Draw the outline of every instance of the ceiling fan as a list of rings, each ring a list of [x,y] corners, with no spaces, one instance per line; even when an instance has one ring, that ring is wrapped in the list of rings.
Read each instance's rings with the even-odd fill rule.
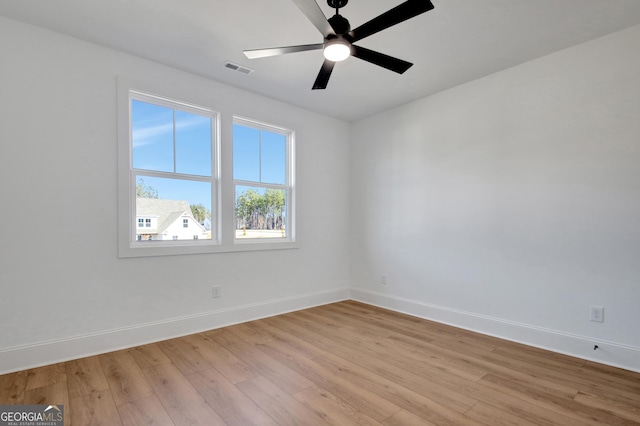
[[[262,49],[246,50],[242,52],[250,59],[267,57],[312,50],[323,50],[325,59],[312,88],[314,90],[326,88],[336,62],[342,61],[350,56],[358,58],[401,74],[413,65],[412,63],[355,45],[353,43],[435,8],[430,0],[408,0],[352,30],[349,21],[339,14],[339,9],[347,5],[348,0],[327,0],[328,5],[336,10],[336,15],[327,19],[315,0],[292,0],[320,32],[325,39],[322,43]]]

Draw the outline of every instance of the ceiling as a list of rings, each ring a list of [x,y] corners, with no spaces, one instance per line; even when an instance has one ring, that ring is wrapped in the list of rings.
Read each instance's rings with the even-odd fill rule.
[[[432,0],[435,9],[358,42],[361,46],[412,62],[414,66],[401,76],[353,57],[337,64],[326,90],[310,90],[324,58],[320,50],[249,60],[241,50],[322,42],[322,36],[291,0],[0,0],[0,15],[126,52],[311,110],[348,121],[353,121],[557,51],[640,23],[640,0]],[[340,11],[355,27],[399,4],[403,0],[352,0]],[[225,60],[256,70],[247,75],[224,68]],[[328,18],[334,11],[322,0],[317,0]]]

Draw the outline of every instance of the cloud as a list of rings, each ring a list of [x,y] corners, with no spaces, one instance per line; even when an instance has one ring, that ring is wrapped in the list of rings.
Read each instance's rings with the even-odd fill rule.
[[[132,124],[132,138],[134,147],[142,147],[153,143],[160,138],[163,139],[168,137],[173,141],[173,132],[174,128],[173,123],[154,124],[158,120],[141,120]],[[190,130],[195,128],[202,127],[205,122],[209,125],[210,118],[191,115],[187,118],[181,117],[176,123],[176,131],[183,131]]]
[[[173,123],[158,125],[148,125],[146,126],[134,123],[132,131],[132,139],[134,148],[148,145],[154,143],[159,138],[163,138],[169,136],[173,139],[172,132],[173,134]]]

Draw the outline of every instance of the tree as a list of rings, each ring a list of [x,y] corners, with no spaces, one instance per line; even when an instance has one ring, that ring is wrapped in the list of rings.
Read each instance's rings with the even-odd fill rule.
[[[236,207],[236,230],[245,227],[252,229],[279,229],[285,224],[285,192],[281,190],[271,189],[266,189],[264,193],[261,193],[252,189],[248,189],[237,196]]]
[[[139,178],[136,185],[136,198],[143,198],[158,199],[158,191],[154,187],[145,185],[144,180],[145,179]]]
[[[197,204],[191,204],[190,206],[193,217],[200,223],[203,223],[206,219],[211,218],[211,212],[201,203]]]

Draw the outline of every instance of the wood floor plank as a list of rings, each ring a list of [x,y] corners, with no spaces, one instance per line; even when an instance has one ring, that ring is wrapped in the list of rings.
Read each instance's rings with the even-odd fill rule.
[[[468,334],[463,330],[426,320],[423,320],[403,314],[398,313],[373,307],[366,307],[366,316],[367,320],[391,331],[410,336],[426,341],[433,340],[446,336],[451,336],[477,338],[472,334]],[[484,341],[487,340],[486,335],[478,338]],[[488,341],[494,341],[495,339],[489,337]],[[350,307],[354,305],[350,304]]]
[[[263,376],[259,376],[255,378],[236,385],[263,410],[281,426],[327,426],[328,424],[324,420],[295,399],[285,391],[280,388]]]
[[[295,399],[314,412],[328,423],[335,426],[351,425],[366,426],[381,426],[381,424],[365,414],[357,410],[352,406],[333,394],[316,386],[313,386],[293,395]]]
[[[481,401],[465,413],[467,417],[481,423],[491,426],[510,426],[514,425],[521,426],[535,426],[538,424],[528,420],[523,416],[518,416],[490,405]]]
[[[431,425],[472,425],[573,426],[640,425],[640,374],[468,331],[353,301],[343,301],[120,351],[0,376],[0,404],[52,404],[65,406],[65,425],[251,425]]]
[[[505,407],[502,401],[506,399],[510,400],[511,406],[506,408],[513,410],[515,414],[525,417],[534,418],[541,424],[547,424],[549,415],[546,411],[517,399],[512,398],[498,391],[495,391],[477,386],[473,382],[462,380],[457,380],[456,376],[444,371],[434,369],[421,373],[421,377],[429,379],[425,382],[430,384],[437,383],[446,387],[447,382],[456,382],[457,386],[453,387],[453,391],[458,392],[462,390],[473,398],[479,399],[483,398],[499,407]],[[315,327],[312,322],[305,322],[303,327],[297,325],[292,321],[288,321],[287,326],[291,332],[295,333],[296,327],[299,333],[299,336],[303,337],[310,334],[309,330]],[[322,340],[322,336],[317,333],[311,333],[314,339],[322,342],[323,346],[332,343]],[[575,425],[580,424],[577,420],[573,422],[569,419],[562,419],[558,414],[554,415],[566,422],[561,424],[567,425],[571,424]],[[444,377],[443,381],[437,382],[431,379],[440,376]],[[458,414],[449,412],[444,412],[454,419]],[[435,418],[439,422],[445,422],[450,420]],[[340,353],[340,346],[332,349]],[[327,356],[332,356],[331,351]],[[288,316],[296,316],[295,313]]]
[[[478,357],[480,362],[485,362],[492,365],[500,365],[509,369],[522,372],[551,382],[562,383],[567,386],[571,386],[578,390],[583,390],[592,393],[597,393],[599,389],[606,392],[627,394],[633,390],[615,385],[609,379],[599,380],[596,381],[589,370],[572,364],[563,365],[553,361],[548,364],[537,360],[535,364],[526,360],[532,356],[527,354],[521,354],[517,357],[515,354],[509,355],[503,352],[495,351]]]
[[[557,424],[565,426],[585,426],[584,422],[577,419],[568,418],[543,408],[521,398],[518,398],[506,388],[498,386],[486,386],[481,382],[470,382],[443,370],[433,369],[425,372],[421,375],[428,383],[437,383],[444,386],[466,394],[490,406],[495,408],[495,415],[500,416],[506,412],[518,418],[523,418],[527,419],[533,423],[543,425]]]
[[[34,404],[63,405],[68,406],[69,396],[68,397],[67,387],[64,382],[58,383],[38,388],[30,389],[25,392],[23,403],[26,404]]]
[[[468,376],[465,372],[455,368],[456,363],[465,363],[485,371],[488,374],[504,377],[514,377],[541,391],[553,394],[558,397],[569,399],[573,398],[578,392],[578,386],[568,384],[560,380],[551,380],[539,377],[530,372],[524,372],[516,366],[511,366],[507,364],[487,361],[487,352],[465,353],[458,353],[447,347],[438,347],[438,341],[422,342],[412,337],[405,336],[392,339],[399,347],[409,350],[413,349],[423,353],[425,357],[436,357],[440,359],[452,359],[443,363],[437,362],[436,366],[441,370],[462,378],[473,379],[473,376]]]
[[[172,362],[185,376],[193,373],[211,368],[211,364],[207,362],[193,346],[185,339],[171,339],[157,344]]]
[[[398,412],[401,408],[385,399],[373,393],[368,389],[363,389],[346,379],[341,375],[322,365],[316,361],[317,357],[306,357],[296,351],[296,345],[290,346],[288,342],[281,341],[277,344],[264,344],[261,348],[265,353],[296,371],[310,380],[318,386],[329,391],[363,413],[375,420],[381,421]],[[268,318],[270,325],[278,324],[282,327],[291,331],[294,326],[288,321],[275,318]],[[289,338],[296,344],[303,340],[290,334]],[[329,353],[319,348],[317,350],[321,357],[328,356]],[[310,345],[306,348],[310,350]]]
[[[324,356],[328,352],[317,342],[309,342],[294,335],[287,328],[287,321],[280,317],[270,317],[257,322],[252,322],[249,326],[259,333],[269,334],[273,339],[274,343],[282,344],[286,348],[293,353],[311,359]]]
[[[413,323],[401,332],[387,329],[391,336],[405,336],[407,330],[412,330],[423,335],[420,340],[424,342],[431,342],[435,344],[445,345],[450,349],[460,352],[466,353],[473,352],[487,352],[493,350],[498,346],[498,342],[479,339],[474,335],[467,335],[455,334],[451,332],[443,333],[429,333],[432,323],[424,321],[425,322]],[[354,311],[351,305],[341,304],[326,305],[327,310],[341,316],[339,319],[349,324],[357,324],[357,329],[364,325],[372,329],[375,334],[375,330],[383,330],[389,325],[383,321],[375,323],[365,316],[361,315]]]
[[[353,313],[341,305],[329,305],[326,309],[333,313],[332,317],[338,322],[348,324],[347,329],[357,334],[366,336],[370,335],[378,342],[388,342],[393,348],[397,348],[406,338],[413,341],[403,349],[410,354],[418,352],[418,359],[424,362],[429,361],[435,366],[442,368],[451,368],[452,372],[464,375],[469,375],[473,378],[478,379],[484,375],[487,371],[458,358],[457,354],[475,354],[489,352],[497,347],[496,345],[455,335],[439,335],[427,338],[408,337],[405,329],[401,332],[388,330],[386,336],[379,330],[384,330],[384,324],[373,324]],[[422,351],[414,346],[414,342],[428,343],[429,351]],[[425,328],[425,324],[415,325],[413,329],[423,331]],[[446,353],[432,352],[434,348],[446,348]],[[326,315],[324,311],[320,311],[322,315]]]
[[[388,379],[349,361],[357,357],[358,363],[363,360],[358,357],[357,351],[352,350],[344,352],[340,345],[334,345],[329,353],[323,358],[316,359],[316,361],[335,373],[347,378],[349,382],[356,384],[360,388],[364,388],[391,402],[400,407],[412,405],[423,414],[432,419],[443,424],[465,420],[462,412],[469,408],[476,401],[471,401],[464,405],[456,405],[460,402],[453,402],[457,398],[465,401],[465,396],[451,391],[446,391],[438,396],[444,396],[448,402],[458,406],[458,411],[424,396],[393,381]],[[287,315],[302,322],[304,326],[297,326],[298,337],[304,338],[305,334],[311,334],[315,340],[321,341],[322,346],[333,345],[327,338],[319,339],[323,334],[321,326],[305,319],[304,315],[295,313]],[[338,355],[334,355],[332,351],[337,351]],[[296,329],[295,324],[290,329]]]
[[[233,353],[241,359],[253,369],[270,380],[285,391],[291,394],[307,388],[313,385],[313,383],[286,366],[267,355],[242,338],[243,332],[240,328],[229,327],[222,332],[215,335],[214,339],[228,350]]]
[[[239,358],[215,341],[205,333],[201,333],[183,338],[212,366],[234,384],[240,382],[245,381],[257,376],[258,374]]]
[[[137,363],[141,370],[163,364],[171,363],[171,361],[156,343],[134,347],[128,350],[128,351]]]
[[[71,416],[74,411],[70,408],[69,401],[68,387],[66,382],[60,382],[46,386],[27,390],[26,389],[24,396],[23,404],[32,405],[64,405],[64,426],[72,425]]]
[[[623,402],[600,397],[595,395],[587,394],[580,392],[574,399],[574,401],[580,404],[615,415],[616,417],[620,417],[640,424],[640,410],[635,406],[629,405]],[[640,400],[640,395],[637,396]]]
[[[455,350],[443,345],[437,340],[429,342],[416,342],[414,338],[403,336],[392,336],[387,338],[385,343],[406,354],[416,363],[426,363],[460,377],[472,381],[477,381],[490,371],[486,366],[479,363],[473,362],[474,355],[464,351]]]
[[[585,377],[585,370],[583,366],[584,361],[563,355],[565,361],[558,359],[560,354],[554,354],[546,359],[540,356],[542,350],[535,348],[526,348],[526,349],[507,347],[502,346],[491,352],[490,356],[495,357],[494,359],[510,360],[514,364],[531,371],[538,371],[546,376],[552,376],[561,377],[569,383],[584,384],[590,383],[590,378]],[[640,383],[620,383],[614,378],[603,375],[599,383],[616,388],[640,392]],[[589,373],[592,377],[598,375],[597,371],[589,370]]]
[[[24,400],[24,396],[27,382],[27,370],[14,373],[0,375],[0,404],[7,405],[11,405],[22,404]]]
[[[385,399],[432,422],[440,425],[457,424],[462,424],[468,421],[458,407],[451,407],[436,401],[402,385],[375,374],[371,374],[368,370],[351,363],[347,364],[345,360],[333,355],[316,361],[341,374],[361,388],[365,388]]]
[[[224,376],[214,368],[206,370],[186,377],[191,383],[224,421],[229,426],[245,426],[256,425],[275,426],[278,424],[261,409],[249,398]]]
[[[614,401],[618,404],[631,407],[635,410],[640,411],[640,393],[622,391],[617,389],[611,389],[595,381],[588,384],[578,386],[579,393],[593,395],[606,400]],[[637,380],[640,380],[639,376]]]
[[[541,418],[557,419],[558,416],[563,416],[565,424],[607,424],[612,425],[613,418],[606,413],[576,403],[572,400],[567,400],[563,398],[551,398],[543,392],[533,390],[524,383],[491,375],[488,375],[479,382],[483,386],[507,393],[518,399],[525,401],[534,413]],[[536,407],[540,409],[534,411]]]
[[[149,425],[160,426],[175,426],[175,425],[156,396],[154,395],[127,403],[118,407],[118,411],[122,420],[123,426],[145,426]]]
[[[176,425],[200,425],[207,426],[224,425],[224,422],[184,376],[177,367],[172,364],[161,364],[142,370],[144,374],[164,408]]]
[[[499,353],[502,352],[507,354],[510,356],[516,355],[518,358],[522,358],[530,361],[534,360],[538,361],[543,357],[546,361],[543,365],[548,366],[552,365],[573,368],[571,367],[581,368],[586,362],[585,360],[559,353],[555,353],[539,348],[525,345],[520,343],[507,341],[501,341],[497,348],[493,352]]]
[[[65,365],[64,363],[60,363],[33,369],[27,370],[27,377],[26,390],[33,389],[58,383],[67,381],[67,377]]]
[[[119,414],[109,390],[95,391],[89,394],[76,397],[70,399],[70,410],[73,414],[73,424],[100,426],[117,426],[122,424]]]
[[[99,359],[101,364],[115,403],[117,406],[153,395],[153,390],[145,378],[142,372],[129,351],[118,351],[99,356]]]
[[[372,377],[380,376],[380,386],[388,386],[389,383],[402,384],[402,388],[409,388],[427,397],[433,401],[446,405],[462,413],[474,405],[477,400],[449,389],[423,381],[420,376],[421,372],[432,367],[431,365],[424,365],[416,370],[415,366],[420,366],[419,360],[411,357],[407,350],[399,352],[393,348],[382,344],[378,347],[358,338],[357,334],[340,330],[340,337],[328,338],[331,334],[330,329],[324,330],[322,324],[314,324],[307,322],[304,328],[313,330],[316,340],[319,335],[324,336],[323,345],[331,349],[331,354],[327,355],[324,359],[338,359],[334,356],[342,357],[342,362],[349,361],[352,369],[364,367],[361,371],[363,375],[370,371]],[[333,328],[338,324],[331,324]]]
[[[638,381],[636,377],[630,375],[628,370],[624,370],[619,368],[597,363],[590,361],[584,361],[583,367],[593,373],[608,380],[613,380],[632,385],[638,386]]]
[[[486,369],[480,367],[467,362],[455,351],[439,352],[431,344],[428,351],[421,350],[409,345],[404,345],[398,335],[386,335],[376,339],[372,337],[368,338],[364,337],[356,330],[352,330],[348,327],[342,327],[339,338],[334,337],[330,334],[324,334],[341,347],[351,344],[357,344],[360,352],[367,354],[369,359],[373,359],[382,354],[387,361],[395,362],[396,366],[410,370],[410,366],[419,366],[423,369],[438,367],[452,372],[470,380],[478,380],[487,373]],[[300,313],[311,320],[312,326],[319,327],[319,323],[314,325],[313,314]],[[338,326],[340,322],[332,322],[331,325]],[[335,347],[331,351],[335,353]],[[320,334],[320,330],[315,330]]]
[[[88,357],[72,361],[66,363],[67,378],[69,397],[74,398],[91,394],[91,393],[106,390],[108,389],[108,384],[98,357]]]
[[[383,422],[383,426],[440,426],[436,424],[405,410],[402,410]]]
[[[559,397],[570,399],[574,397],[578,391],[578,386],[574,385],[568,384],[561,380],[539,377],[535,374],[531,372],[523,372],[520,365],[512,365],[502,362],[494,362],[489,360],[488,352],[484,351],[480,352],[468,353],[464,352],[458,353],[447,347],[442,347],[438,345],[438,341],[424,342],[409,336],[388,338],[400,347],[417,350],[425,354],[424,356],[436,356],[442,358],[455,358],[460,362],[480,367],[489,374],[505,377],[513,377],[519,380],[527,383],[531,386],[535,386],[544,392],[551,393]],[[468,378],[454,370],[447,368],[447,364],[442,365],[436,365],[439,369],[463,378]]]

